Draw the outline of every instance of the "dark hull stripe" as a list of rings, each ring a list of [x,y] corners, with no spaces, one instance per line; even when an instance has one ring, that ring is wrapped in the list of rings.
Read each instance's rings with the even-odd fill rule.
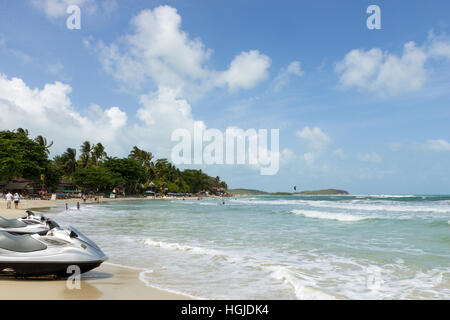
[[[53,275],[64,276],[66,277],[72,275],[67,273],[67,268],[70,266],[75,265],[80,268],[81,273],[84,273],[93,269],[99,266],[104,261],[102,260],[98,261],[84,262],[0,262],[0,276],[2,273],[6,274],[10,274],[12,273],[3,270],[7,269],[11,269],[14,271],[12,274],[18,276],[32,276]]]

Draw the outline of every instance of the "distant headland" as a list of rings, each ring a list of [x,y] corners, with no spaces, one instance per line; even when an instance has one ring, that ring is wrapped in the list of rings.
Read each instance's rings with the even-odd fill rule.
[[[274,192],[272,193],[259,190],[251,189],[246,189],[241,188],[237,189],[229,189],[228,192],[234,195],[347,195],[351,194],[348,191],[336,189],[331,189],[311,190],[307,190],[293,193],[287,192]]]

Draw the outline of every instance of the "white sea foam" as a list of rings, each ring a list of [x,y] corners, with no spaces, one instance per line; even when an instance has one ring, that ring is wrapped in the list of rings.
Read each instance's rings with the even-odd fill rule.
[[[406,212],[416,212],[439,213],[450,213],[450,206],[426,206],[406,205],[394,202],[384,203],[386,201],[378,200],[353,200],[350,202],[324,201],[316,200],[289,200],[285,199],[275,200],[244,200],[232,200],[233,202],[242,204],[255,205],[259,204],[262,205],[299,205],[322,208],[345,209],[349,210],[372,211]]]
[[[323,219],[336,220],[344,222],[352,222],[365,220],[370,219],[375,219],[378,217],[374,216],[367,216],[353,215],[341,213],[325,212],[321,211],[303,210],[292,210],[291,212],[298,215],[302,215],[309,218]]]
[[[227,256],[227,254],[219,251],[217,250],[198,247],[186,245],[184,245],[177,243],[171,243],[160,241],[155,241],[151,239],[147,239],[143,241],[146,245],[175,251],[181,251],[189,253],[198,255],[219,256]]]
[[[179,295],[181,295],[192,298],[192,299],[201,300],[207,300],[207,298],[196,296],[191,295],[187,293],[175,290],[157,286],[151,283],[150,274],[153,273],[153,270],[145,270],[141,272],[140,271],[139,279],[147,286],[155,289],[164,291]]]
[[[181,204],[204,205],[207,206],[218,206],[219,204],[218,202],[208,201],[185,201],[181,202],[178,200],[174,200],[170,202],[172,203]]]
[[[144,269],[146,268],[141,268],[125,265],[114,263],[109,262],[105,262],[102,264],[109,265],[116,267],[128,269],[138,271],[140,272],[145,271],[150,271],[154,272],[152,270]]]
[[[380,198],[416,198],[420,196],[414,195],[387,195],[381,194],[383,195],[355,195],[355,196],[359,197],[363,197]]]
[[[283,266],[271,266],[266,268],[270,271],[270,277],[277,280],[281,281],[289,285],[293,288],[296,298],[302,300],[333,300],[337,298],[324,292],[307,285],[300,279],[301,275],[297,274],[289,269],[289,267]],[[310,282],[309,280],[305,282]]]
[[[313,207],[329,208],[342,209],[354,210],[369,211],[379,211],[402,212],[417,212],[440,213],[450,213],[450,207],[444,207],[440,208],[435,206],[431,207],[420,206],[402,205],[376,204],[371,204],[367,203],[363,204],[353,203],[341,203],[325,201],[310,201],[306,204]]]

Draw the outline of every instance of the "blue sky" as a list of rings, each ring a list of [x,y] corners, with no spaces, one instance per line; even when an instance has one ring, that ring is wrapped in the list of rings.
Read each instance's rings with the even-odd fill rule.
[[[450,189],[450,52],[449,21],[450,3],[446,1],[297,1],[173,1],[53,0],[2,1],[0,6],[0,129],[29,128],[32,135],[42,134],[55,142],[51,155],[62,153],[66,147],[78,147],[82,141],[103,142],[110,155],[125,156],[135,144],[161,157],[168,157],[174,143],[170,141],[170,132],[179,127],[190,128],[196,120],[208,127],[225,131],[228,127],[272,129],[280,129],[280,167],[277,175],[263,176],[251,166],[205,165],[199,166],[211,175],[219,175],[232,187],[244,187],[275,191],[291,191],[293,184],[300,190],[332,187],[346,189],[354,193],[448,193]],[[66,26],[66,6],[76,3],[81,9],[81,30],[69,30]],[[368,30],[366,8],[372,3],[381,7],[381,30]]]

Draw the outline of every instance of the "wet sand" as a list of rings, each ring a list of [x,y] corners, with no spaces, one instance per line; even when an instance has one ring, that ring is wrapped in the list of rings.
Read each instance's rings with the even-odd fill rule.
[[[101,266],[83,275],[80,284],[80,289],[70,289],[67,285],[67,280],[63,279],[42,278],[26,279],[16,279],[12,277],[0,276],[0,300],[100,300],[181,300],[192,299],[189,297],[153,288],[146,286],[139,278],[140,271],[134,269],[122,267],[105,263]]]

